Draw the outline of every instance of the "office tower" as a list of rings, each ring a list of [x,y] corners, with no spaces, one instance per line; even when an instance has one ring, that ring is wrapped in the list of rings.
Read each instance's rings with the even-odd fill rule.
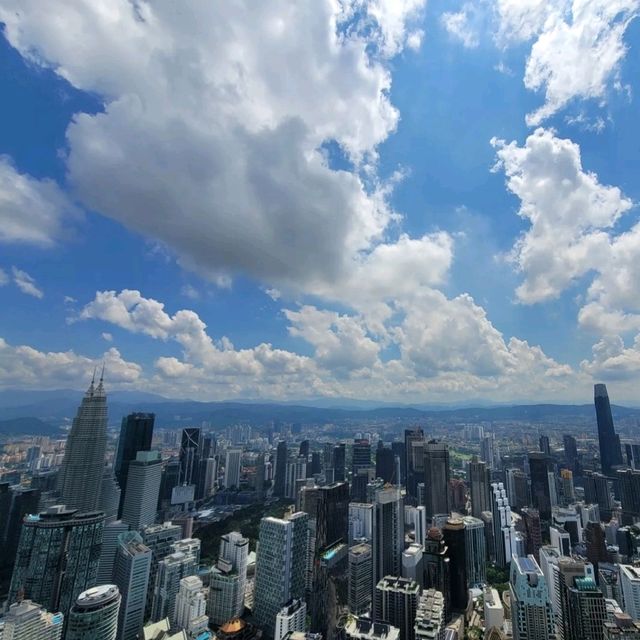
[[[387,483],[393,483],[394,479],[394,455],[392,449],[384,446],[378,446],[376,453],[376,477],[381,478]],[[379,444],[383,444],[381,440]]]
[[[400,441],[395,441],[391,443],[391,449],[395,460],[399,460],[400,466],[400,477],[395,476],[394,484],[399,484],[405,486],[407,481],[406,474],[406,450],[405,443]]]
[[[280,441],[277,446],[276,455],[274,480],[273,489],[273,495],[276,497],[285,497],[285,492],[286,476],[288,457],[288,449],[285,441]]]
[[[585,528],[584,533],[584,538],[586,545],[586,554],[587,558],[593,565],[597,573],[600,562],[610,562],[611,558],[607,550],[604,529],[600,522],[589,522]]]
[[[568,506],[575,501],[575,494],[573,478],[573,472],[568,469],[561,469],[560,473],[561,485],[562,503],[564,506]]]
[[[299,454],[298,452],[299,457],[303,457],[308,459],[310,451],[310,445],[309,440],[302,440],[299,446]]]
[[[0,638],[7,640],[62,640],[63,624],[64,619],[62,613],[50,613],[39,605],[29,600],[23,600],[10,605],[2,620],[4,627],[0,626]]]
[[[180,484],[185,485],[193,485],[197,488],[199,477],[200,465],[200,461],[202,457],[202,436],[201,429],[192,427],[183,429],[181,437],[180,458]],[[196,499],[200,497],[196,492]]]
[[[282,608],[276,616],[276,623],[275,627],[274,640],[283,640],[288,634],[296,632],[304,632],[306,625],[307,606],[303,599],[293,599]]]
[[[396,627],[400,630],[400,640],[414,640],[414,624],[416,617],[418,602],[421,591],[420,586],[411,580],[394,576],[386,576],[377,583],[376,588],[374,614],[374,619],[387,622]]]
[[[551,454],[549,437],[545,435],[541,435],[539,438],[539,448],[540,452],[548,456],[552,455]]]
[[[398,628],[384,622],[374,622],[368,618],[362,618],[351,616],[348,618],[344,628],[344,636],[345,640],[399,640],[400,636],[400,632]]]
[[[218,461],[217,457],[209,457],[204,460],[204,475],[202,491],[202,497],[205,498],[209,497],[214,494],[217,486],[218,476]],[[262,481],[260,485],[262,488],[264,485],[264,456],[262,456],[263,463],[262,466]],[[258,484],[256,475],[256,485]]]
[[[597,423],[601,466],[603,475],[611,476],[615,467],[623,464],[622,456],[618,439],[615,432],[609,399],[606,386],[605,384],[596,384],[594,387],[594,399]]]
[[[555,638],[554,621],[548,587],[542,571],[533,556],[519,557],[514,556],[510,568],[510,590],[513,636],[514,640],[551,640]]]
[[[182,578],[196,574],[198,567],[198,560],[195,555],[182,551],[174,551],[159,562],[153,592],[153,600],[151,618],[155,622],[167,617],[172,621],[172,625],[175,621],[175,611],[176,599]]]
[[[409,496],[413,498],[417,498],[417,484],[422,478],[422,469],[424,469],[424,462],[418,459],[417,455],[421,449],[424,452],[423,444],[425,439],[423,430],[420,427],[415,429],[405,429],[404,436],[404,453],[405,457],[404,466],[404,471],[406,475],[405,485]],[[419,445],[414,449],[414,444]]]
[[[449,558],[451,606],[454,610],[461,611],[466,609],[468,597],[468,586],[466,568],[466,563],[465,526],[464,521],[458,518],[449,518],[443,528],[443,537],[448,550],[447,554]]]
[[[504,624],[504,618],[505,612],[499,595],[496,589],[486,585],[483,590],[484,606],[483,604],[484,614],[484,625],[486,632],[493,628],[502,629]]]
[[[308,529],[308,515],[299,511],[286,519],[280,519],[271,517],[263,518],[260,525],[258,555],[256,564],[254,616],[258,624],[270,636],[274,634],[276,617],[281,608],[291,600],[304,598],[305,588],[306,557]]]
[[[573,586],[568,589],[569,613],[569,623],[564,640],[593,640],[603,638],[603,632],[604,624],[607,618],[606,605],[603,595],[592,577],[576,577],[573,581]]]
[[[348,604],[350,612],[354,615],[360,616],[369,613],[371,606],[374,586],[373,567],[373,550],[371,545],[366,543],[360,543],[349,548],[348,563]]]
[[[128,472],[127,489],[122,511],[122,520],[130,525],[133,530],[138,530],[153,523],[155,519],[162,474],[162,461],[158,451],[139,451],[135,460],[129,462]]]
[[[466,504],[467,500],[465,483],[462,479],[456,478],[452,478],[449,482],[450,504],[450,508],[457,513],[462,513],[466,512]]]
[[[521,469],[507,469],[506,474],[506,489],[510,504],[514,510],[519,510],[527,506],[531,506],[531,495],[528,476]]]
[[[468,481],[470,486],[471,500],[471,514],[475,517],[479,517],[482,512],[490,510],[491,499],[490,484],[490,474],[486,462],[478,460],[477,456],[473,456],[468,466]]]
[[[371,483],[375,481],[375,469],[372,465],[371,467],[362,467],[352,476],[351,483],[351,499],[355,502],[364,502],[368,501],[368,489]]]
[[[481,460],[485,462],[490,469],[494,468],[495,457],[494,448],[495,439],[495,435],[493,433],[486,436],[481,440],[480,455]]]
[[[23,523],[26,516],[38,512],[41,495],[40,489],[26,489],[22,487],[11,487],[7,482],[3,494],[4,512],[0,514],[0,541],[3,551],[0,555],[0,564],[11,567],[16,557]]]
[[[629,469],[623,469],[616,472],[622,509],[622,523],[630,525],[640,520],[640,471]]]
[[[576,471],[576,463],[578,459],[578,454],[576,438],[566,433],[563,437],[563,441],[565,460],[568,466],[572,471]]]
[[[178,593],[176,597],[175,614],[175,627],[184,630],[189,640],[196,640],[208,631],[208,618],[206,614],[206,599],[204,594],[202,581],[196,576],[188,576],[181,579]]]
[[[352,471],[353,475],[356,475],[360,469],[371,467],[372,464],[371,459],[371,447],[369,441],[365,439],[360,439],[355,441],[352,447]]]
[[[551,492],[549,480],[549,473],[553,471],[550,458],[544,454],[539,452],[531,452],[528,457],[530,470],[532,506],[539,510],[541,519],[545,520],[549,520],[551,516]]]
[[[526,507],[522,509],[521,514],[522,518],[521,520],[526,538],[526,555],[533,555],[539,562],[539,550],[542,545],[542,536],[540,518],[539,512],[535,509]]]
[[[571,591],[581,584],[575,580],[594,579],[594,569],[591,564],[569,558],[562,557],[557,560],[555,570],[557,574],[556,583],[557,612],[556,619],[560,640],[576,640],[580,637],[576,635],[579,626],[575,619],[575,605],[571,597]],[[594,636],[602,638],[601,634]]]
[[[121,599],[120,593],[117,586],[112,584],[93,587],[81,593],[77,598],[69,613],[66,628],[65,640],[115,640],[118,628],[118,616]]]
[[[404,511],[405,523],[409,528],[413,530],[415,542],[421,545],[423,545],[426,538],[427,530],[426,510],[424,506],[413,507],[411,506],[405,506]]]
[[[241,468],[242,449],[229,449],[226,453],[225,461],[224,484],[225,489],[233,487],[238,488],[240,487]]]
[[[415,640],[436,640],[442,638],[444,634],[445,622],[445,610],[444,597],[442,593],[434,589],[430,589],[423,592],[419,600],[414,625],[414,632]]]
[[[374,559],[375,580],[378,581],[386,575],[399,576],[401,573],[401,555],[404,548],[404,506],[402,492],[397,488],[391,486],[376,492],[375,497],[375,533],[376,537],[374,551],[376,555]]]
[[[334,473],[334,482],[344,482],[346,478],[346,447],[344,443],[340,443],[333,448],[332,461]]]
[[[121,492],[121,500],[118,516],[122,513],[122,503],[126,491],[129,465],[131,461],[135,460],[139,451],[151,451],[155,415],[151,413],[132,413],[122,419],[114,470]]]
[[[103,529],[102,542],[100,553],[98,572],[96,580],[96,584],[108,584],[112,582],[113,578],[113,572],[117,549],[119,545],[119,536],[123,533],[129,531],[129,525],[119,520],[105,524]]]
[[[612,506],[612,499],[609,484],[609,479],[604,474],[588,471],[584,473],[583,483],[584,487],[585,501],[592,504],[597,504],[600,511],[600,515],[604,520],[608,520],[611,516]]]
[[[100,501],[98,509],[105,514],[105,523],[111,522],[117,520],[119,506],[121,497],[121,491],[113,472],[112,466],[105,466],[103,472],[100,490]]]
[[[181,465],[179,459],[173,458],[164,463],[163,467],[160,491],[159,508],[167,508],[170,506],[174,488],[180,485]]]
[[[350,503],[348,506],[348,539],[349,545],[353,545],[356,540],[366,540],[373,544],[375,536],[375,505],[366,503]]]
[[[424,547],[423,559],[424,571],[424,587],[428,589],[432,588],[442,592],[445,599],[445,620],[449,621],[451,614],[450,569],[450,559],[448,556],[448,550],[441,531],[437,528],[433,527],[428,532]]]
[[[265,463],[265,458],[264,454],[259,454],[256,459],[255,466],[256,469],[255,482],[256,499],[260,501],[264,498],[265,492],[265,474],[266,470]]]
[[[492,502],[493,542],[495,546],[495,562],[500,567],[506,567],[511,560],[512,552],[512,538],[514,530],[512,524],[511,511],[506,492],[502,483],[492,483]]]
[[[483,521],[472,516],[464,516],[462,519],[465,526],[464,530],[465,534],[465,554],[467,579],[469,587],[478,587],[486,582],[487,549],[486,548],[485,527]]]
[[[620,604],[624,611],[628,614],[635,620],[640,620],[640,570],[632,565],[619,564],[619,568],[620,584],[622,596],[622,600]]]
[[[16,602],[19,593],[52,611],[61,611],[65,616],[78,595],[96,582],[104,522],[104,515],[100,512],[82,513],[57,505],[38,515],[27,516],[23,524],[9,592],[9,602]]]
[[[154,591],[158,567],[159,562],[166,557],[172,552],[172,545],[180,539],[182,535],[181,527],[170,522],[147,526],[141,532],[143,544],[149,548],[152,552],[149,580],[149,585],[145,610],[145,619],[150,618],[152,612]]]
[[[58,489],[61,495],[61,501],[70,509],[77,509],[84,512],[94,511],[99,508],[103,469],[105,462],[107,435],[107,400],[101,376],[98,386],[94,386],[93,379],[83,399],[72,424],[66,444],[64,457],[58,477]]]
[[[121,597],[120,609],[118,619],[118,640],[135,640],[143,626],[152,556],[151,550],[143,544],[140,534],[136,532],[127,532],[120,535],[113,568],[113,582],[119,589]]]
[[[403,551],[401,560],[402,568],[402,577],[415,581],[422,588],[424,581],[423,546],[416,543],[412,543]]]
[[[306,478],[306,468],[307,464],[306,459],[298,457],[287,461],[285,477],[285,497],[291,500],[295,500],[297,493],[299,481],[304,481]]]
[[[320,452],[316,451],[311,453],[311,460],[310,469],[309,469],[311,477],[315,476],[321,473],[322,471],[321,457]]]
[[[431,440],[424,446],[424,473],[426,494],[425,499],[426,514],[428,519],[432,519],[437,515],[449,515],[450,511],[449,496],[449,481],[450,477],[449,452],[446,444]]]

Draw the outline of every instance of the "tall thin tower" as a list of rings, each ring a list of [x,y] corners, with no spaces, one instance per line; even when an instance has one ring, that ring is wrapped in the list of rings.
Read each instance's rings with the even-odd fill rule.
[[[605,384],[594,384],[594,399],[597,421],[599,445],[602,471],[605,475],[610,476],[613,472],[613,467],[623,464],[619,438],[616,435],[613,422],[611,409],[607,389]]]
[[[58,489],[67,508],[88,512],[100,509],[101,486],[106,449],[107,433],[107,399],[103,384],[104,367],[97,388],[93,379],[79,407],[66,443],[65,455],[61,467],[58,483]]]

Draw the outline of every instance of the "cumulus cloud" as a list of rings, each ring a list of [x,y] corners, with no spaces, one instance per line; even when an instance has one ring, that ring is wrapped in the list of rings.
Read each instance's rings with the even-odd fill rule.
[[[8,41],[29,61],[48,66],[78,88],[102,97],[104,109],[98,114],[77,114],[68,128],[67,178],[83,204],[173,248],[183,265],[224,284],[234,272],[247,273],[271,285],[281,283],[303,286],[310,282],[333,282],[340,278],[362,251],[370,252],[395,217],[387,202],[388,186],[375,176],[376,147],[394,131],[400,116],[389,100],[391,77],[386,61],[407,46],[417,46],[418,23],[425,0],[387,0],[297,3],[282,2],[195,3],[186,8],[170,0],[152,3],[112,0],[106,8],[88,0],[74,0],[59,8],[56,22],[45,19],[38,1],[2,0],[0,14]],[[336,142],[355,167],[353,171],[331,169],[320,147],[327,141]]]
[[[69,221],[79,217],[79,211],[55,182],[48,179],[39,180],[18,171],[7,156],[0,156],[0,243],[15,243],[46,247],[50,247],[64,236]]]
[[[606,335],[593,346],[593,357],[591,361],[586,360],[581,363],[582,370],[595,378],[606,380],[630,380],[636,378],[640,372],[640,333],[635,338],[632,347],[626,347],[622,338],[618,335]]]
[[[519,215],[531,225],[519,239],[512,250],[511,258],[524,276],[524,282],[516,289],[519,301],[533,303],[555,298],[578,278],[609,263],[612,253],[609,233],[619,218],[631,208],[632,204],[617,187],[601,185],[596,175],[583,170],[579,146],[570,140],[557,137],[553,131],[539,128],[527,138],[523,146],[493,138],[492,143],[497,150],[498,161],[495,170],[504,170],[508,189],[521,200]]]
[[[11,271],[12,271],[13,282],[21,291],[27,295],[41,299],[44,297],[44,293],[37,285],[35,279],[26,272],[17,268],[14,266]]]
[[[120,385],[135,383],[140,379],[142,369],[138,364],[125,361],[117,349],[112,348],[105,352],[101,358],[94,359],[78,354],[73,351],[59,352],[44,352],[27,345],[13,346],[0,337],[0,388],[22,387],[45,388],[58,388],[66,386],[85,387],[95,368],[104,364],[110,383]]]
[[[479,44],[479,35],[476,28],[472,25],[472,15],[474,11],[474,6],[470,3],[465,3],[459,12],[446,12],[441,15],[441,23],[450,36],[462,43],[465,48],[476,48]]]

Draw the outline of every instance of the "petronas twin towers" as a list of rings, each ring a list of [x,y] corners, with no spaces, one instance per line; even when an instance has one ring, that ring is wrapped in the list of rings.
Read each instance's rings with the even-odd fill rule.
[[[101,486],[105,461],[107,437],[107,401],[102,375],[96,387],[94,376],[74,419],[67,441],[64,458],[58,479],[58,488],[62,501],[68,508],[77,509],[83,512],[98,511],[100,506]]]

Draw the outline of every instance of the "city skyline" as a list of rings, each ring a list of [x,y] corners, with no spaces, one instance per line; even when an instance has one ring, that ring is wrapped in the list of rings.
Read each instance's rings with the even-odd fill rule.
[[[52,26],[34,1],[1,0],[0,74],[4,88],[0,116],[11,125],[0,131],[0,298],[8,310],[0,324],[0,389],[82,388],[94,367],[105,361],[111,389],[138,389],[173,398],[303,400],[342,398],[404,403],[497,402],[589,402],[591,384],[606,382],[617,403],[635,403],[640,371],[639,271],[637,87],[640,37],[637,0],[484,1],[314,2],[286,9],[279,2],[197,5],[181,13],[172,2],[134,4],[111,0],[104,12],[81,0],[66,4]]]

